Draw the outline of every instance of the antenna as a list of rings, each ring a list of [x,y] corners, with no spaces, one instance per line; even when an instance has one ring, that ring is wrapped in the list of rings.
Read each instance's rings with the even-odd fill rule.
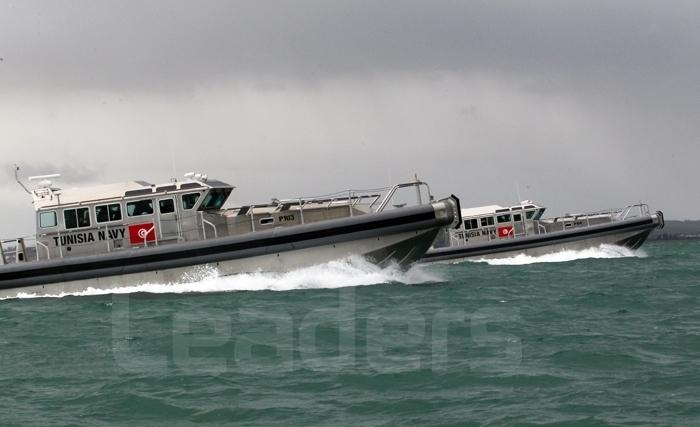
[[[50,174],[48,175],[32,176],[28,178],[28,181],[33,181],[42,180],[40,181],[56,178],[60,178],[61,175],[59,174]]]
[[[423,205],[422,201],[420,184],[421,182],[419,178],[417,173],[414,173],[414,179],[416,195],[418,205]]]
[[[31,194],[31,191],[28,190],[26,186],[22,183],[19,177],[19,173],[20,167],[16,164],[14,164],[14,174],[16,182],[20,185],[22,189],[29,194]]]
[[[172,176],[171,181],[173,178],[174,180],[177,175],[177,171],[176,173],[177,168],[176,167],[176,163],[175,158],[174,151],[171,151],[170,153],[171,157],[172,169]]]

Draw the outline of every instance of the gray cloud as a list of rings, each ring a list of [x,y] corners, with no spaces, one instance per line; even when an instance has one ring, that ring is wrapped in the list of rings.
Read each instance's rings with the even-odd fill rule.
[[[170,88],[239,75],[279,75],[312,80],[340,74],[452,70],[498,70],[516,73],[573,74],[604,78],[605,70],[628,71],[632,80],[647,68],[659,72],[691,72],[698,63],[698,4],[693,1],[678,1],[667,4],[647,1],[595,1],[577,4],[554,1],[531,2],[507,1],[374,1],[331,2],[324,0],[244,2],[240,1],[165,2],[161,1],[102,3],[89,1],[5,2],[0,15],[0,50],[5,58],[5,81],[31,85],[45,81],[53,87]]]
[[[237,1],[163,2],[33,1],[0,2],[0,134],[3,150],[1,165],[20,161],[30,175],[58,171],[66,174],[65,185],[94,180],[166,179],[190,170],[203,170],[239,185],[235,198],[246,201],[388,183],[420,173],[439,194],[458,193],[467,205],[514,202],[517,183],[523,197],[537,198],[557,212],[604,208],[645,199],[675,218],[698,217],[696,158],[700,158],[700,5],[695,1],[654,2],[650,1],[534,2],[508,1],[370,1],[334,2],[315,0],[251,2]],[[8,203],[21,207],[25,201],[12,183],[0,186]]]

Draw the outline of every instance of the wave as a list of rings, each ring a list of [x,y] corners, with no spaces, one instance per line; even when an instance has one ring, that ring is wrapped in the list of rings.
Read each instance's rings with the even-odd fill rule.
[[[566,250],[554,253],[537,256],[532,256],[521,254],[512,257],[495,259],[486,259],[470,260],[471,262],[486,263],[490,265],[500,266],[507,265],[525,265],[539,263],[551,263],[566,262],[585,259],[603,259],[630,258],[634,257],[643,258],[647,256],[645,252],[641,250],[633,250],[625,247],[607,244],[603,244],[597,247],[580,250]]]
[[[108,289],[98,289],[90,287],[83,291],[62,293],[51,295],[20,293],[17,296],[3,299],[26,298],[60,298],[68,296],[90,296],[112,294],[148,293],[157,294],[175,294],[243,291],[288,291],[304,289],[330,289],[392,283],[398,283],[410,285],[444,281],[434,273],[426,271],[422,266],[416,266],[406,271],[395,265],[384,268],[372,264],[360,257],[351,257],[346,259],[329,262],[284,273],[275,273],[261,272],[223,276],[214,268],[197,268],[186,276],[184,283],[160,284],[156,283],[131,286],[124,286]]]

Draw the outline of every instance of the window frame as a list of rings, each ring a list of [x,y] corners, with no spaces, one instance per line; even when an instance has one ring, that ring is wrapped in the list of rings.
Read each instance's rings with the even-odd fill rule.
[[[57,210],[51,210],[49,211],[40,211],[39,214],[39,227],[43,229],[52,228],[54,228],[58,226],[58,217],[56,211]],[[42,219],[45,214],[53,214],[54,224],[55,225],[49,226],[44,226],[43,223]]]
[[[95,216],[95,224],[106,224],[120,222],[124,220],[122,203],[117,202],[112,202],[114,203],[109,203],[97,205],[94,206]],[[97,208],[100,208],[104,206],[107,210],[107,221],[99,221],[97,212]],[[120,219],[112,220],[111,217],[110,207],[115,205],[119,206]]]
[[[276,222],[274,217],[265,217],[259,219],[259,225],[263,226],[275,224],[275,222]]]
[[[174,197],[170,197],[168,198],[164,198],[158,199],[158,214],[161,215],[165,215],[176,214],[177,212],[177,205],[176,201]],[[172,202],[172,209],[174,209],[170,212],[162,212],[162,209],[161,202],[168,201]]]
[[[500,215],[497,215],[496,218],[496,222],[499,224],[508,223],[512,223],[512,215],[509,213],[504,213]]]
[[[187,193],[183,194],[180,196],[182,209],[185,211],[189,211],[194,210],[202,196],[202,192],[190,192],[192,193]],[[196,194],[197,198],[192,205],[192,207],[188,208],[185,207],[185,202],[184,198],[187,196],[191,196]]]
[[[91,228],[92,224],[92,219],[91,210],[89,206],[79,206],[81,207],[69,208],[63,209],[63,228],[66,230],[73,230],[86,229]],[[77,212],[79,210],[88,210],[88,215],[87,217],[89,222],[87,226],[80,226],[79,218]],[[66,217],[66,213],[71,212],[69,211],[74,211],[76,216],[76,226],[69,228],[67,225]]]
[[[205,193],[202,201],[198,209],[200,211],[220,210],[225,205],[233,190],[232,188],[212,188],[207,192]],[[208,206],[215,195],[222,195],[223,199],[218,207],[214,207]],[[211,195],[212,199],[207,200]]]
[[[126,210],[127,218],[138,218],[146,216],[150,216],[154,215],[155,211],[155,205],[154,201],[151,197],[150,199],[139,199],[128,202],[126,202]],[[134,215],[129,213],[129,204],[132,204],[140,202],[148,202],[150,201],[151,203],[151,212],[149,213],[142,214],[138,215]]]

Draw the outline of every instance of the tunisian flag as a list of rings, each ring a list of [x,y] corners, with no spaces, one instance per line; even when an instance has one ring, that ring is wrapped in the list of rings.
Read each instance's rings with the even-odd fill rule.
[[[141,224],[137,224],[129,225],[128,227],[130,243],[132,244],[143,244],[145,240],[145,242],[154,242],[156,237],[154,225],[153,223],[143,223]]]
[[[509,237],[513,230],[513,226],[504,226],[502,227],[498,227],[498,230],[497,228],[499,238],[505,238]]]

